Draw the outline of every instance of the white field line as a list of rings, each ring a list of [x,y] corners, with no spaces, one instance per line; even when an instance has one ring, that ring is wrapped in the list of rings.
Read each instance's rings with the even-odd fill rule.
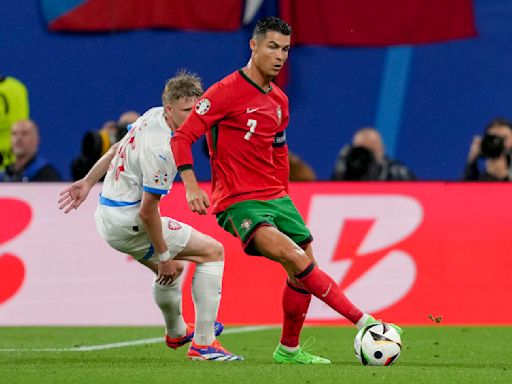
[[[164,341],[163,337],[159,337],[155,338],[141,339],[136,340],[114,343],[96,345],[67,348],[12,348],[0,349],[0,352],[85,352],[102,350],[142,345],[158,343],[163,343]],[[274,329],[277,326],[249,326],[237,328],[225,329],[222,334],[224,335],[228,334],[232,334],[254,332],[262,330]]]

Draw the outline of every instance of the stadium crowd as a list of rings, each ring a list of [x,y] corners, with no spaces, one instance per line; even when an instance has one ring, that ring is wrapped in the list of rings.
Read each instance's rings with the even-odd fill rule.
[[[39,153],[40,136],[37,123],[29,118],[29,102],[27,89],[17,78],[0,75],[0,112],[0,182],[51,182],[64,180],[52,163]],[[351,143],[342,144],[338,157],[333,162],[331,180],[338,181],[408,181],[419,180],[413,171],[399,160],[387,155],[381,134],[376,127],[367,126],[355,129]],[[461,181],[512,181],[512,122],[502,117],[496,117],[491,120],[480,135],[473,136],[469,149],[466,163],[461,174]],[[81,146],[75,158],[63,160],[70,163],[70,172],[73,181],[83,178],[99,158],[127,132],[127,126],[137,120],[140,116],[139,112],[128,110],[121,113],[117,120],[110,120],[99,124],[101,128],[86,132],[81,141]],[[289,151],[289,181],[317,181],[317,172],[297,153]],[[93,126],[99,122],[91,122]]]

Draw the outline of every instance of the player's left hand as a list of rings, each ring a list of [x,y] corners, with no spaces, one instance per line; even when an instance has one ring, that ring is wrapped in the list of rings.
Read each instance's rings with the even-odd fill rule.
[[[67,188],[60,192],[60,197],[58,201],[59,205],[59,209],[64,209],[64,213],[69,213],[71,210],[76,209],[85,201],[91,188],[91,187],[84,179],[76,181]]]

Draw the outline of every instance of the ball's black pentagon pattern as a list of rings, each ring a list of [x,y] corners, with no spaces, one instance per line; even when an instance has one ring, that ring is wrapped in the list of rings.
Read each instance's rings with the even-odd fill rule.
[[[393,364],[399,356],[402,348],[400,334],[396,335],[397,332],[390,326],[384,323],[376,323],[362,328],[358,332],[354,340],[354,348],[356,356],[364,366],[370,365],[377,366],[388,366]]]

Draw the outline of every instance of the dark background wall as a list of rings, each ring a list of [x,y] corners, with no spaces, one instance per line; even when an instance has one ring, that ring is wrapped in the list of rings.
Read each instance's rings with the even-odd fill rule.
[[[57,166],[66,178],[70,178],[69,163],[79,151],[82,136],[86,131],[99,128],[105,120],[115,119],[125,110],[143,111],[159,104],[163,82],[182,67],[200,74],[207,86],[244,65],[249,57],[248,42],[250,27],[234,33],[180,32],[159,30],[90,35],[49,33],[46,29],[38,0],[1,0],[2,20],[0,24],[0,73],[17,77],[27,85],[30,93],[31,117],[39,123],[42,136],[41,153]],[[497,116],[512,118],[512,100],[510,93],[512,82],[512,2],[505,0],[475,0],[474,4],[478,38],[444,43],[408,47],[408,75],[402,91],[403,105],[399,117],[396,139],[385,137],[391,154],[409,165],[421,180],[457,180],[460,176],[472,136],[480,132],[488,121]],[[287,91],[290,97],[292,118],[288,132],[290,148],[312,165],[320,178],[328,179],[340,147],[351,139],[353,132],[361,126],[375,124],[384,105],[381,96],[387,60],[395,48],[336,48],[307,46],[292,48],[290,79]],[[207,161],[198,145],[196,151],[198,175],[203,178],[210,176]]]

